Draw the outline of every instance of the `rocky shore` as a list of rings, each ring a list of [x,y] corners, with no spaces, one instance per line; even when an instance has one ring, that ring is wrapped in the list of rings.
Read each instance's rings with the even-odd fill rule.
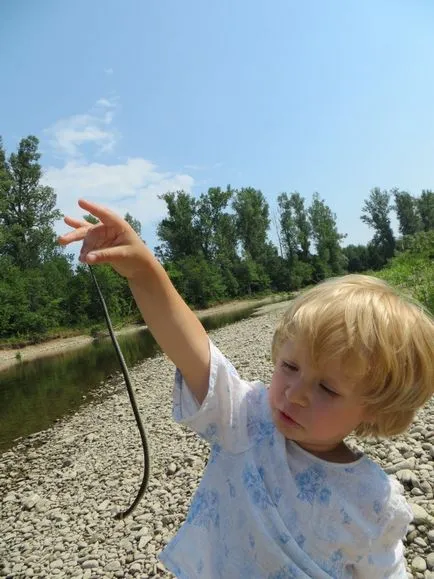
[[[139,486],[142,472],[142,456],[138,433],[120,374],[102,385],[103,401],[88,406],[59,422],[52,428],[21,441],[0,457],[0,578],[42,577],[88,579],[96,578],[165,577],[171,576],[158,561],[157,555],[183,521],[193,493],[201,476],[208,453],[207,445],[197,437],[171,420],[171,395],[174,367],[165,357],[160,356],[135,366],[131,373],[138,401],[149,436],[152,456],[152,471],[149,489],[132,517],[123,521],[114,520],[113,515],[128,506]],[[407,537],[406,549],[409,577],[434,579],[434,400],[421,413],[408,434],[388,442],[354,442],[403,483],[407,498],[411,501],[415,516]],[[269,381],[271,375],[270,346],[272,333],[280,311],[270,312],[211,332],[212,338],[245,378]]]

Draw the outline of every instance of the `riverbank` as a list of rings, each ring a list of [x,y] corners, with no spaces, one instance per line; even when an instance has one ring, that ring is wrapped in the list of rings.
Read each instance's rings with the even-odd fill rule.
[[[41,357],[54,355],[84,347],[93,342],[94,338],[89,335],[78,335],[65,338],[59,338],[19,348],[0,348],[0,372],[8,368],[21,362],[34,360]],[[282,302],[278,302],[274,304],[275,296],[271,296],[263,299],[249,299],[224,303],[204,310],[197,310],[196,314],[201,318],[214,315],[227,314],[247,308],[255,306],[262,308],[271,305],[279,306]],[[117,336],[133,332],[139,331],[146,327],[144,324],[131,324],[115,332]]]
[[[87,579],[96,578],[171,577],[158,562],[157,555],[184,519],[193,493],[200,479],[208,454],[207,445],[198,437],[171,420],[171,396],[174,368],[167,358],[161,355],[137,365],[131,371],[132,381],[150,440],[152,471],[149,489],[133,516],[124,522],[114,520],[113,514],[128,506],[137,492],[142,470],[142,451],[127,395],[120,378],[115,377],[101,385],[104,401],[93,403],[61,421],[52,428],[20,442],[0,457],[0,578],[45,577]],[[433,465],[434,449],[434,400],[419,416],[409,434],[390,441],[357,443],[359,447],[403,481],[407,498],[412,502],[416,517],[408,535],[406,554],[411,578],[434,579],[427,567],[433,563],[434,543]],[[269,381],[271,376],[270,346],[272,334],[280,312],[272,311],[210,332],[212,339],[231,360],[244,378]]]

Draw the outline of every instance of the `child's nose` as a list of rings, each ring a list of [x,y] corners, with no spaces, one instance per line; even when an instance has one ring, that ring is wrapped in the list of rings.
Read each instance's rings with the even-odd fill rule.
[[[299,405],[304,407],[308,406],[310,398],[309,390],[307,386],[300,377],[285,390],[285,396],[288,402]]]

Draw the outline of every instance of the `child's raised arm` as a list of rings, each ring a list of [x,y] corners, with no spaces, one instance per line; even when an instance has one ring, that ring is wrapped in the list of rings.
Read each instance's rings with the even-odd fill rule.
[[[60,237],[58,242],[65,246],[74,241],[84,240],[79,261],[90,264],[109,263],[117,272],[126,277],[136,302],[149,329],[162,349],[180,370],[198,402],[202,403],[206,396],[208,388],[210,358],[208,337],[204,328],[196,316],[183,300],[172,284],[165,270],[127,222],[105,207],[80,199],[79,204],[81,208],[98,218],[101,222],[96,225],[66,216],[64,221],[75,229]]]

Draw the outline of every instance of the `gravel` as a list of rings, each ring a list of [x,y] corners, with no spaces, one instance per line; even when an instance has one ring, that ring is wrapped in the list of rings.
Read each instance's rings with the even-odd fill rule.
[[[122,379],[117,375],[100,386],[105,393],[103,402],[95,402],[57,423],[52,428],[19,441],[0,458],[0,493],[2,497],[0,524],[0,578],[42,577],[88,579],[98,578],[172,577],[157,560],[158,554],[175,532],[185,517],[189,503],[200,479],[208,454],[207,443],[171,420],[171,395],[174,371],[173,365],[162,355],[136,365],[131,371],[131,378],[149,437],[152,456],[152,471],[149,489],[133,516],[123,521],[116,521],[112,515],[128,506],[134,497],[140,483],[142,470],[142,454],[139,437]],[[434,400],[418,416],[408,434],[388,441],[372,442],[351,440],[401,482],[415,514],[405,544],[409,578],[434,579]],[[269,382],[272,371],[270,352],[271,337],[280,312],[273,311],[211,332],[212,339],[230,359],[244,378]]]

